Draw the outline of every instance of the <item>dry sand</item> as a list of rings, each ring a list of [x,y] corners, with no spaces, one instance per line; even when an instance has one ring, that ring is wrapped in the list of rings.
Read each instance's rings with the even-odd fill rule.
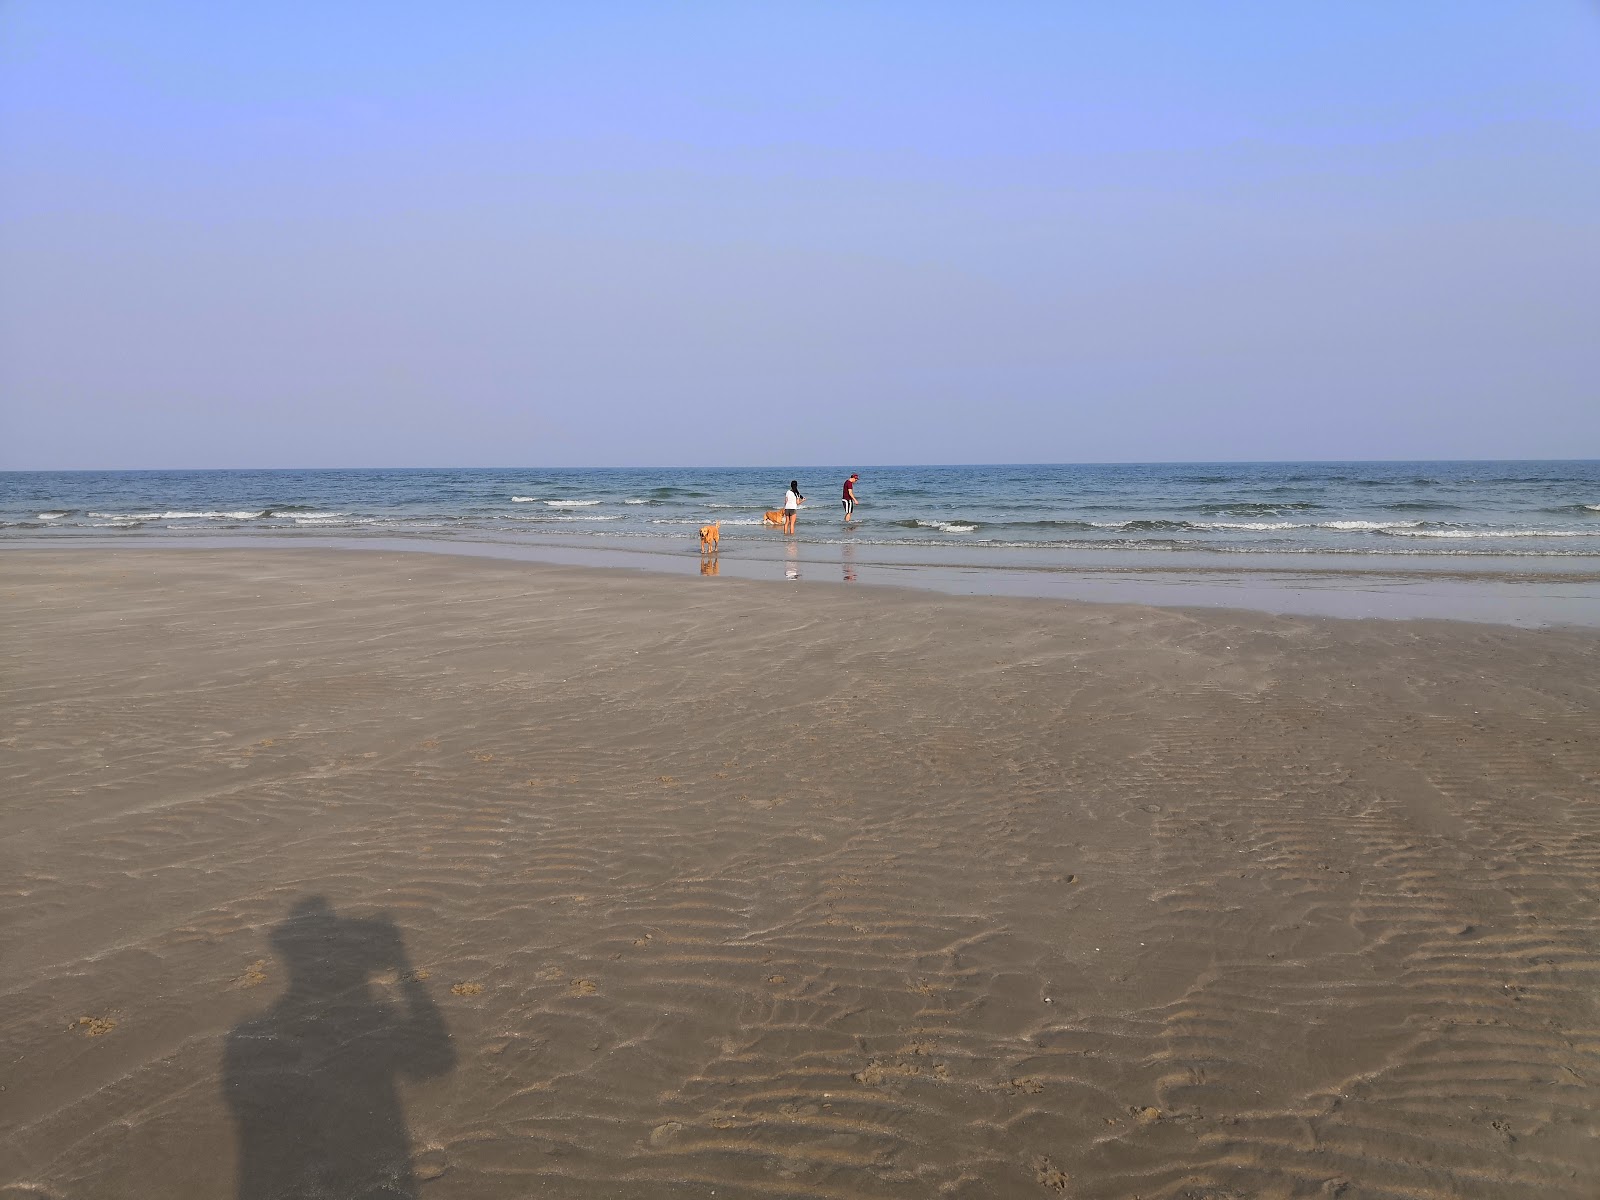
[[[0,557],[5,753],[0,1197],[1051,1197],[1593,1197],[1600,1189],[1600,839],[1600,635],[1458,624],[1355,622],[688,579],[421,555],[305,551],[9,551]]]

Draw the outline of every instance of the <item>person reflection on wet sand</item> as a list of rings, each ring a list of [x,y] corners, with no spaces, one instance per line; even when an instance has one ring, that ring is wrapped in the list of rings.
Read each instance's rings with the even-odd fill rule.
[[[400,1200],[417,1196],[409,1137],[397,1088],[398,1078],[423,1079],[451,1071],[456,1057],[440,1013],[407,962],[401,933],[390,918],[342,919],[320,895],[300,901],[271,933],[271,944],[289,972],[286,990],[269,1011],[232,1029],[226,1041],[223,1087],[238,1130],[237,1200]],[[398,1004],[379,994],[371,976],[397,971]]]

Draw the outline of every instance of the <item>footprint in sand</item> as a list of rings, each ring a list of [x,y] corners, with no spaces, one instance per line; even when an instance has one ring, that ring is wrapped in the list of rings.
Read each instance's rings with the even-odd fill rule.
[[[466,997],[477,996],[483,992],[483,986],[475,982],[459,982],[451,987],[451,992],[458,996]]]
[[[649,1141],[652,1146],[659,1146],[671,1141],[682,1131],[683,1126],[680,1122],[670,1121],[653,1128],[649,1136]]]
[[[1037,1182],[1052,1191],[1065,1192],[1069,1183],[1069,1178],[1066,1173],[1055,1167],[1047,1156],[1040,1155],[1034,1158],[1033,1165]]]
[[[920,1065],[896,1061],[884,1063],[876,1062],[872,1063],[865,1069],[852,1075],[853,1080],[868,1087],[877,1088],[892,1079],[903,1079],[921,1076],[925,1073]],[[934,1078],[941,1080],[949,1079],[950,1071],[944,1063],[934,1063],[928,1073]]]
[[[448,1156],[444,1148],[432,1147],[419,1152],[413,1159],[413,1174],[417,1180],[425,1182],[439,1178],[449,1170]]]
[[[75,1027],[87,1037],[96,1038],[110,1033],[117,1027],[118,1023],[115,1019],[108,1017],[97,1017],[83,1016],[78,1019]]]

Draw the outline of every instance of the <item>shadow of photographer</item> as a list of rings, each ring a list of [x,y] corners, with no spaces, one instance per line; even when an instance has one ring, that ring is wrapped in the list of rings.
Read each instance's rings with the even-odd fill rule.
[[[289,973],[286,990],[269,1011],[230,1030],[224,1057],[223,1087],[238,1133],[237,1200],[310,1200],[314,1197],[397,1200],[417,1196],[409,1137],[397,1082],[440,1076],[455,1067],[455,1054],[441,1015],[407,962],[402,935],[390,918],[356,919],[339,917],[323,896],[302,899],[271,933],[271,944]],[[374,975],[398,973],[394,988],[377,986]]]

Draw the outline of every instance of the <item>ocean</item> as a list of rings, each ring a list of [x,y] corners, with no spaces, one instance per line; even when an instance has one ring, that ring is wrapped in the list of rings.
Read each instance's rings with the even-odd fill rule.
[[[920,550],[935,559],[1048,562],[1052,552],[1091,551],[1125,554],[1286,555],[1540,558],[1600,556],[1600,461],[1402,462],[757,468],[247,470],[0,473],[0,539],[59,543],[89,537],[129,542],[156,537],[402,537],[662,549],[695,547],[698,526],[720,519],[724,553],[774,545],[782,536],[761,522],[762,511],[780,506],[787,481],[797,476],[808,501],[798,524],[797,545]],[[839,502],[842,479],[859,471],[857,518],[844,523]]]
[[[1600,461],[1509,461],[754,468],[254,470],[0,473],[0,547],[324,547],[437,552],[751,579],[890,585],[956,593],[1238,608],[1341,617],[1441,617],[1516,624],[1600,626]],[[778,507],[791,477],[808,497],[793,538],[762,522],[762,512]],[[859,472],[857,519],[845,522],[838,498],[849,471]],[[721,553],[701,557],[697,529],[721,521]]]

